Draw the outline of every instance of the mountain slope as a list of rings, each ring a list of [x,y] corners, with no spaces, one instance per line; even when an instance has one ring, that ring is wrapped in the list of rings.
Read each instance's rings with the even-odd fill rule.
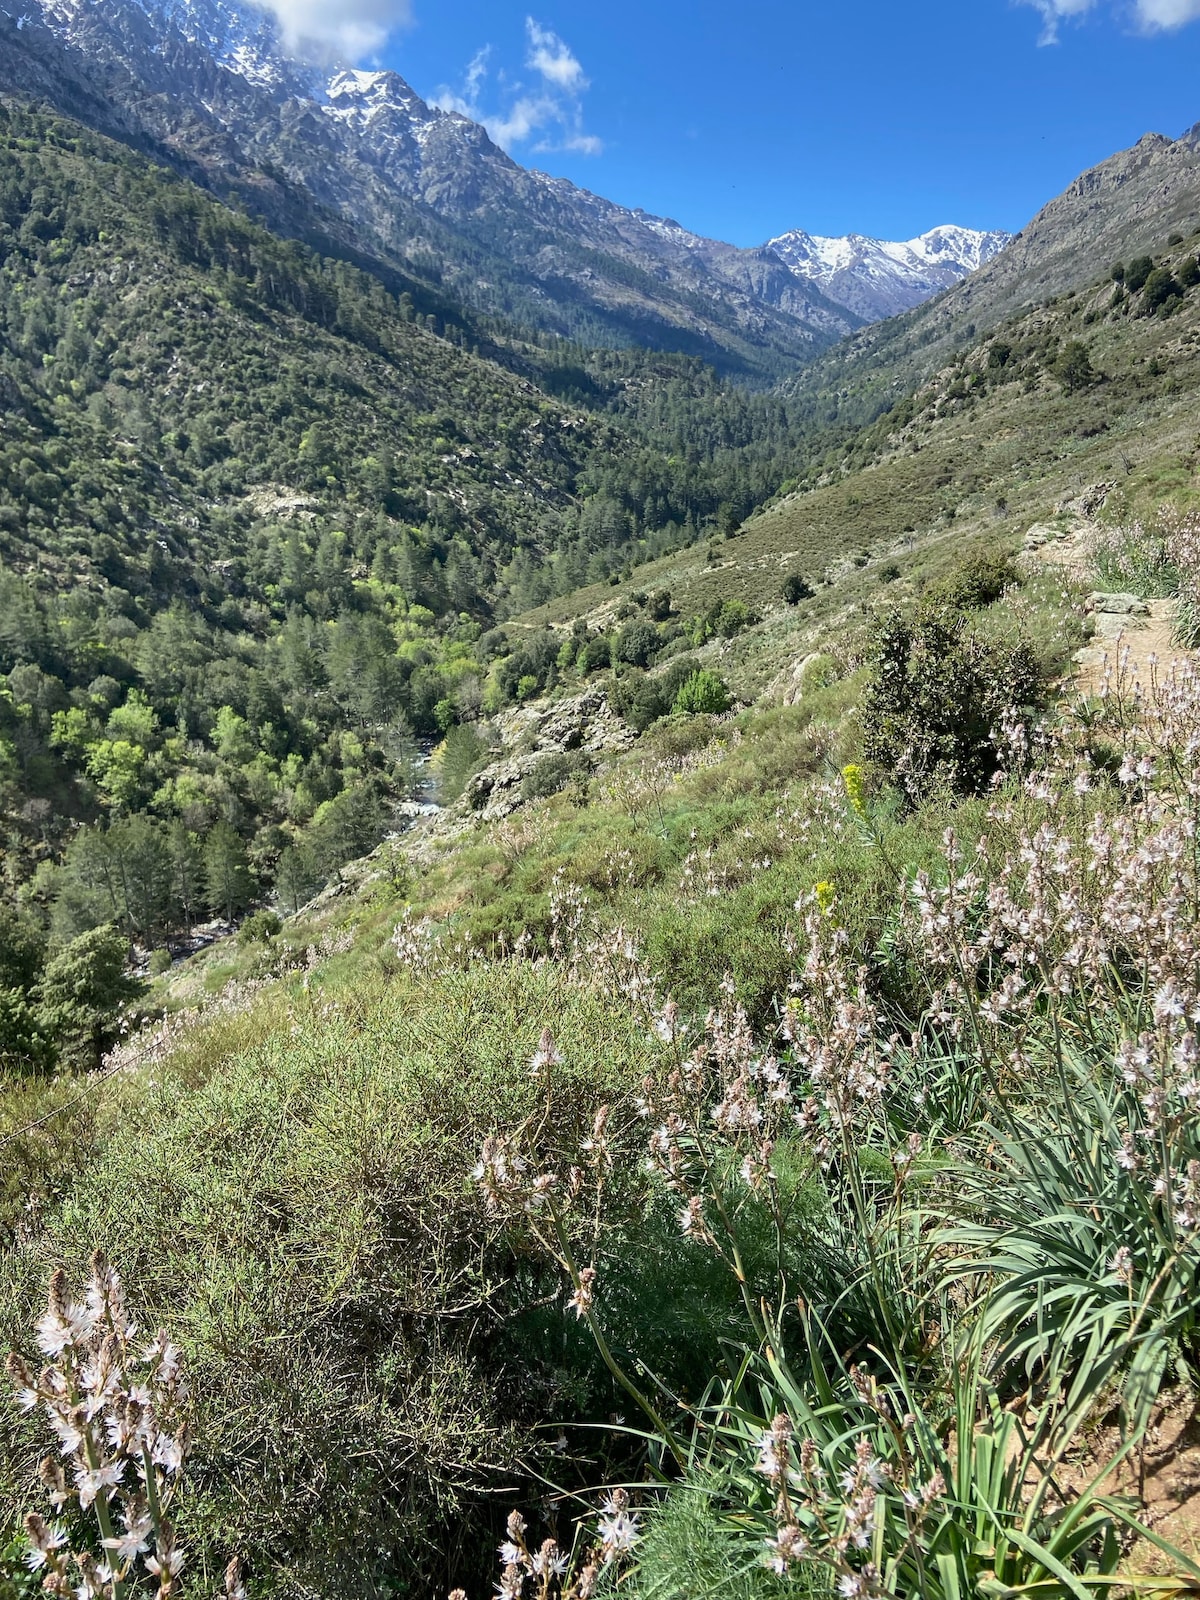
[[[72,87],[70,111],[92,120],[88,97],[104,106],[107,132],[118,119],[202,169],[217,188],[238,179],[246,191],[286,181],[372,238],[397,261],[431,274],[464,303],[592,343],[637,343],[702,355],[719,367],[753,377],[788,370],[855,327],[861,320],[788,271],[770,250],[741,252],[518,166],[467,118],[428,106],[395,74],[323,73],[288,58],[262,14],[218,0],[138,5],[120,0],[46,0],[44,7],[0,14],[0,88],[55,96],[55,78]]]
[[[1082,175],[1043,208],[1006,249],[963,282],[914,310],[858,332],[786,382],[788,398],[807,414],[810,437],[821,432],[832,449],[895,405],[954,355],[1047,298],[1077,292],[1119,261],[1162,251],[1173,235],[1189,235],[1200,223],[1200,131],[1194,129],[1175,141],[1153,133]]]
[[[346,857],[368,848],[408,784],[409,737],[432,738],[558,681],[558,642],[495,625],[513,611],[589,580],[615,578],[643,555],[733,527],[781,486],[792,436],[786,405],[721,380],[694,359],[632,350],[588,352],[560,341],[516,341],[484,360],[468,328],[422,314],[408,297],[343,260],[324,258],[257,225],[176,174],[71,122],[0,99],[0,833],[12,882],[40,878],[66,929],[113,914],[95,853],[122,841],[149,860],[173,828],[194,855],[216,830],[260,886],[289,883],[295,897]],[[147,933],[190,920],[190,906],[156,897],[133,915]],[[81,872],[66,898],[47,888],[65,853]]]
[[[802,486],[750,520],[732,538],[677,552],[636,570],[621,588],[594,586],[541,608],[529,621],[570,625],[580,616],[606,626],[632,594],[668,588],[683,614],[700,614],[732,598],[767,614],[762,630],[716,648],[720,665],[743,695],[808,654],[812,628],[883,596],[879,584],[926,569],[971,539],[1008,548],[1032,525],[1083,496],[1091,513],[1106,500],[1113,520],[1152,519],[1164,499],[1191,509],[1200,497],[1195,418],[1200,400],[1200,286],[1189,283],[1200,246],[1200,232],[1155,256],[1180,288],[1164,314],[1147,314],[1145,291],[1117,295],[1106,272],[1072,294],[1037,302],[991,337],[975,336],[867,428],[833,424],[811,434],[812,464]],[[794,571],[816,592],[794,610],[781,604],[781,584]],[[1064,376],[1060,358],[1075,345],[1085,346],[1093,373],[1089,379]]]
[[[834,239],[794,230],[769,241],[766,248],[775,252],[795,274],[816,284],[826,296],[872,323],[911,309],[979,269],[1005,248],[1013,236],[1000,231],[984,232],[946,225],[904,243],[881,241],[857,235]]]

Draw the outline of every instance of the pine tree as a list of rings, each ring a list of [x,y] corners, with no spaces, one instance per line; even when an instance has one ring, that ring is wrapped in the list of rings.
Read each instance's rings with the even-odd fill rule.
[[[222,913],[229,922],[249,904],[253,894],[253,883],[245,847],[240,837],[228,822],[222,820],[215,825],[204,842],[203,863],[209,906],[214,912]]]

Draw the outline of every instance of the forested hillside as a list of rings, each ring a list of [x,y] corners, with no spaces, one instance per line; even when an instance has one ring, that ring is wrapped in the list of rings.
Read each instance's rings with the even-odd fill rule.
[[[395,73],[330,72],[297,55],[264,7],[225,0],[173,0],[130,7],[120,0],[43,5],[33,0],[19,17],[0,10],[0,91],[34,97],[97,129],[149,150],[220,197],[239,196],[274,232],[304,240],[321,231],[348,247],[384,257],[391,271],[418,279],[437,297],[589,345],[684,351],[746,381],[769,384],[862,322],[766,250],[743,250],[685,233],[677,226],[517,165],[477,122],[426,103]]]
[[[11,104],[0,110],[0,378],[5,406],[0,442],[0,672],[0,767],[11,887],[38,873],[36,895],[62,937],[109,919],[148,942],[214,912],[234,913],[273,885],[296,904],[340,862],[375,843],[410,779],[411,737],[440,734],[554,681],[560,642],[496,627],[503,615],[696,538],[703,528],[728,530],[777,488],[787,468],[789,417],[781,402],[728,387],[692,358],[584,350],[495,330],[483,340],[394,296],[376,276],[277,239],[161,168],[75,126]]]

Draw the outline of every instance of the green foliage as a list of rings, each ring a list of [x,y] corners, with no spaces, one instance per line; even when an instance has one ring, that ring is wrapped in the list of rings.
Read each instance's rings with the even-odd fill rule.
[[[29,1569],[26,1558],[29,1548],[22,1537],[0,1547],[0,1600],[32,1600],[43,1592],[37,1574]]]
[[[580,670],[586,675],[610,665],[612,658],[612,641],[605,635],[593,635],[586,643],[578,658]]]
[[[922,598],[927,608],[945,607],[951,611],[979,611],[1000,599],[1006,590],[1021,583],[1020,575],[1012,558],[1006,555],[977,553],[954,565],[950,572],[927,587]]]
[[[552,1089],[555,1122],[583,1135],[602,1101],[619,1085],[634,1086],[651,1064],[643,1028],[594,992],[524,966],[508,971],[382,978],[316,1004],[295,1038],[277,1030],[282,994],[266,997],[254,1011],[193,1035],[153,1084],[129,1080],[102,1145],[72,1180],[73,1199],[39,1249],[6,1261],[23,1276],[2,1317],[5,1342],[27,1344],[20,1305],[43,1291],[46,1259],[83,1263],[99,1240],[117,1261],[139,1263],[136,1314],[142,1326],[168,1326],[186,1351],[194,1404],[196,1488],[179,1502],[180,1524],[193,1570],[221,1571],[231,1549],[252,1552],[257,1593],[367,1595],[381,1585],[441,1592],[487,1572],[495,1539],[489,1487],[498,1471],[524,1485],[528,1468],[558,1464],[541,1417],[598,1419],[613,1409],[614,1395],[582,1340],[569,1371],[560,1338],[540,1348],[496,1340],[554,1285],[515,1256],[463,1181],[495,1116],[522,1118],[546,1103],[527,1069],[547,1014],[574,1041]],[[0,1505],[24,1502],[26,1462],[38,1444],[7,1403],[0,1411]],[[328,1490],[310,1499],[294,1487],[317,1477]],[[304,1003],[298,985],[286,1004]]]
[[[253,882],[244,845],[234,829],[226,821],[219,821],[206,839],[203,851],[204,880],[210,909],[230,921],[251,902],[253,894]]]
[[[719,715],[728,710],[732,702],[728,687],[719,674],[709,669],[700,669],[692,674],[680,687],[675,697],[673,708],[676,712],[688,715]]]
[[[478,729],[471,725],[461,725],[450,729],[436,754],[434,762],[438,777],[440,792],[444,802],[451,803],[461,795],[470,779],[488,760],[489,746]]]
[[[1163,309],[1172,301],[1179,299],[1182,294],[1181,286],[1169,268],[1163,266],[1154,269],[1146,279],[1143,290],[1143,309],[1148,315]]]
[[[1068,393],[1075,393],[1088,387],[1095,382],[1098,376],[1093,366],[1087,346],[1078,340],[1073,340],[1064,345],[1050,366],[1051,371]]]
[[[613,675],[608,688],[608,696],[611,706],[641,733],[672,711],[680,688],[698,670],[695,658],[682,655],[671,660],[665,669],[653,673],[625,672]]]
[[[626,624],[616,639],[613,652],[617,660],[644,668],[650,665],[660,646],[661,640],[657,628],[648,621],[635,620]]]
[[[1041,694],[1032,654],[1024,642],[985,641],[972,633],[961,615],[938,610],[909,619],[894,610],[876,626],[873,648],[873,676],[865,696],[862,717],[865,756],[883,770],[913,804],[943,785],[956,794],[980,793],[1001,764],[1004,723],[1020,720]]]
[[[1040,1120],[1036,1147],[1029,1146],[1017,1127],[997,1129],[997,1165],[982,1185],[977,1174],[966,1174],[972,1208],[982,1220],[956,1227],[947,1238],[966,1250],[958,1270],[971,1282],[985,1275],[996,1287],[982,1312],[984,1334],[1000,1341],[1003,1361],[1038,1385],[1060,1390],[1070,1402],[1081,1384],[1122,1386],[1125,1405],[1138,1428],[1147,1422],[1172,1356],[1181,1343],[1193,1349],[1198,1329],[1192,1259],[1175,1217],[1163,1214],[1126,1162],[1128,1130],[1143,1127],[1145,1114],[1132,1088],[1119,1081],[1109,1085],[1082,1053],[1067,1050],[1063,1067],[1072,1090],[1069,1115],[1057,1110]],[[1137,1283],[1127,1283],[1113,1265],[1123,1251],[1138,1262]],[[1125,1376],[1131,1338],[1137,1351]]]
[[[548,754],[539,758],[522,779],[521,788],[522,798],[528,800],[548,797],[559,792],[576,782],[585,783],[593,762],[583,752],[561,752]]]
[[[258,943],[267,944],[276,939],[282,930],[282,921],[276,914],[264,908],[247,917],[238,930],[238,941],[241,946]]]
[[[1131,293],[1136,293],[1142,290],[1155,268],[1154,259],[1148,256],[1139,256],[1129,263],[1125,270],[1123,280],[1126,289]]]
[[[726,599],[715,603],[707,612],[689,619],[684,625],[684,632],[691,644],[698,647],[714,637],[732,638],[759,618],[745,602],[735,599]]]
[[[623,1587],[634,1600],[695,1600],[699,1596],[721,1596],[723,1600],[773,1600],[831,1592],[822,1575],[815,1573],[803,1580],[777,1578],[747,1552],[743,1541],[730,1531],[720,1514],[728,1500],[728,1487],[718,1476],[706,1477],[699,1471],[684,1485],[668,1492],[664,1499],[650,1510],[638,1549],[636,1569]]]
[[[811,585],[803,574],[799,572],[792,572],[785,579],[781,587],[781,594],[786,604],[795,606],[805,599],[812,598],[814,591]]]
[[[46,1031],[58,1041],[62,1056],[69,1064],[85,1067],[98,1066],[105,1050],[115,1040],[117,1023],[124,1006],[140,992],[140,986],[125,973],[130,948],[126,939],[113,927],[99,927],[79,936],[47,961],[38,989],[38,1017]]]

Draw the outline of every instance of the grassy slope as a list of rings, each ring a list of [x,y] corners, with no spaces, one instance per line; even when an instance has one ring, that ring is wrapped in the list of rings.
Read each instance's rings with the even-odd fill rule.
[[[14,1231],[0,1267],[17,1339],[51,1261],[80,1263],[98,1238],[126,1268],[148,1316],[166,1318],[185,1340],[197,1378],[203,1446],[185,1530],[199,1561],[214,1567],[229,1547],[252,1553],[256,1594],[367,1594],[383,1569],[406,1595],[461,1581],[484,1593],[487,1569],[473,1567],[475,1538],[497,1522],[496,1481],[529,1503],[522,1462],[537,1461],[561,1484],[596,1437],[571,1430],[567,1462],[546,1454],[536,1423],[607,1417],[614,1404],[547,1283],[482,1220],[463,1183],[484,1132],[537,1110],[526,1062],[547,1023],[569,1052],[546,1115],[556,1137],[654,1064],[644,1024],[590,961],[579,988],[561,967],[490,961],[460,972],[453,957],[412,972],[400,970],[389,941],[402,907],[489,947],[526,929],[545,942],[560,870],[584,897],[586,927],[611,949],[615,926],[632,929],[660,986],[695,1014],[716,1002],[728,971],[758,1027],[768,1024],[793,971],[786,940],[796,901],[820,882],[835,882],[855,949],[875,949],[895,916],[894,861],[932,866],[950,818],[966,840],[983,825],[983,805],[931,806],[917,818],[884,820],[878,844],[847,825],[844,800],[824,794],[824,775],[857,753],[855,672],[792,707],[662,725],[595,781],[586,802],[561,794],[494,828],[402,838],[365,863],[357,890],[290,924],[279,947],[217,951],[208,976],[259,980],[141,1057],[119,1080],[40,1128],[28,1125],[64,1097],[62,1085],[0,1097],[0,1128],[15,1176],[0,1223]],[[678,1359],[685,1388],[718,1364],[728,1306],[693,1256],[680,1261],[669,1217],[665,1236],[650,1226],[613,1297],[624,1327]],[[662,1529],[662,1561],[681,1579],[680,1542],[689,1546],[697,1578],[725,1573],[720,1545]],[[354,942],[331,958],[314,949],[312,976],[274,978],[285,952],[332,934]],[[29,1443],[13,1435],[4,1500],[18,1504]],[[774,1591],[748,1579],[746,1597]]]
[[[978,399],[946,400],[946,392],[962,374],[985,370],[990,341],[963,352],[963,363],[944,368],[916,394],[913,419],[891,433],[886,418],[859,437],[820,487],[791,495],[747,523],[736,536],[642,566],[620,587],[593,586],[542,608],[525,620],[543,624],[594,616],[633,592],[666,587],[685,616],[731,596],[761,608],[777,606],[779,585],[786,572],[799,569],[813,583],[867,557],[864,584],[839,588],[802,606],[798,622],[817,619],[870,593],[879,561],[897,561],[906,573],[918,572],[938,545],[968,537],[1007,544],[1089,484],[1113,483],[1112,512],[1136,514],[1168,494],[1184,501],[1197,490],[1195,412],[1200,379],[1200,301],[1194,293],[1170,319],[1107,315],[1113,285],[1105,278],[1077,296],[1034,309],[998,331],[997,337],[1031,352],[1020,380],[989,386]],[[1032,357],[1035,347],[1082,339],[1103,379],[1081,394],[1071,394]]]

